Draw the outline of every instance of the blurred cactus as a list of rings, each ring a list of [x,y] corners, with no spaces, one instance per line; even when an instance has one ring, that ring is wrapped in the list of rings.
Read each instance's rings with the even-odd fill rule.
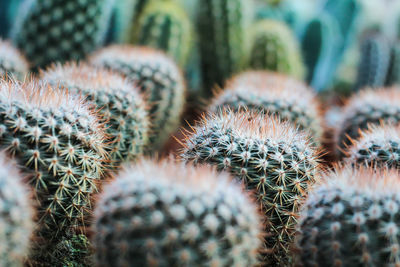
[[[105,187],[95,211],[94,231],[95,235],[93,243],[96,247],[96,266],[242,266],[257,266],[258,249],[262,247],[262,233],[261,218],[255,205],[226,174],[219,174],[207,167],[196,168],[167,161],[157,163],[143,161],[137,165],[126,169],[110,184]]]
[[[16,19],[16,14],[20,5],[23,0],[0,0],[0,38],[5,38],[9,37],[9,34],[12,27],[15,19]]]
[[[392,46],[390,60],[390,64],[387,77],[386,78],[386,86],[399,85],[400,85],[400,41],[396,41]]]
[[[127,41],[128,39],[127,37],[131,28],[131,24],[133,23],[136,9],[135,8],[139,0],[115,0],[113,8],[109,27],[107,31],[106,39],[105,43],[109,44],[110,43],[122,43]]]
[[[7,41],[2,41],[0,38],[0,77],[10,76],[21,80],[28,74],[29,68],[28,62],[22,54]]]

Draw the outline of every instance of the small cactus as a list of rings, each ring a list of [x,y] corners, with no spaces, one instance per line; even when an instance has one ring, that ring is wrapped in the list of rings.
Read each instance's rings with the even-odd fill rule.
[[[183,113],[185,97],[185,84],[183,76],[177,65],[167,56],[162,52],[148,48],[125,46],[110,46],[99,51],[90,58],[90,61],[93,65],[103,67],[115,71],[124,75],[130,80],[138,85],[147,96],[151,107],[149,112],[152,120],[152,134],[150,138],[150,144],[153,150],[160,148],[174,131],[179,127],[181,113]]]
[[[220,170],[228,170],[245,184],[248,190],[254,191],[256,197],[268,222],[266,230],[267,231],[266,246],[268,252],[264,260],[266,264],[287,266],[290,260],[289,249],[294,238],[299,208],[304,199],[311,184],[315,181],[318,168],[318,156],[313,146],[308,143],[308,138],[305,133],[297,131],[290,123],[281,121],[255,112],[242,112],[236,113],[228,110],[215,114],[211,114],[203,119],[198,126],[194,127],[194,132],[186,141],[186,147],[182,152],[182,158],[186,161],[191,161],[197,164],[205,163],[215,165]]]
[[[42,79],[52,85],[63,87],[74,93],[85,95],[88,100],[95,104],[101,116],[101,123],[105,123],[106,132],[110,138],[109,151],[112,164],[117,167],[124,161],[132,160],[141,155],[147,139],[149,125],[145,103],[138,89],[125,78],[120,75],[104,69],[97,68],[84,64],[79,64],[70,63],[63,65],[57,64],[47,70],[40,75]]]
[[[33,209],[30,202],[30,195],[26,186],[22,182],[22,178],[16,170],[15,166],[5,156],[3,152],[0,155],[0,242],[0,266],[22,267],[25,259],[28,255],[29,245],[30,238],[34,228],[33,217]]]
[[[227,174],[220,174],[208,167],[192,167],[166,160],[160,163],[144,161],[135,166],[126,168],[113,182],[105,187],[95,211],[94,232],[94,244],[96,248],[96,266],[255,266],[258,262],[258,251],[262,245],[262,235],[261,218],[255,205],[246,195],[237,184],[232,182]]]
[[[23,79],[27,74],[29,70],[29,66],[27,61],[23,55],[7,41],[2,41],[0,38],[0,77],[8,76],[12,76],[17,79]]]
[[[310,194],[302,209],[299,224],[299,233],[298,243],[299,249],[298,266],[396,266],[400,265],[399,248],[400,244],[398,237],[400,223],[399,219],[400,193],[400,174],[396,171],[387,171],[372,169],[352,169],[348,167],[328,174],[323,181]]]

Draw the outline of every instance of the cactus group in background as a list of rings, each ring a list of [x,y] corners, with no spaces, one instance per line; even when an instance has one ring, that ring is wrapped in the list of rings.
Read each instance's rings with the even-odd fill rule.
[[[17,79],[23,79],[27,75],[29,70],[29,66],[27,61],[23,55],[7,41],[2,41],[0,38],[0,77],[8,76],[13,77]]]
[[[253,25],[251,37],[251,47],[248,57],[248,64],[251,69],[263,69],[280,72],[300,79],[304,78],[305,70],[302,60],[299,45],[295,37],[289,28],[282,22],[271,20],[263,20]]]
[[[390,63],[387,77],[386,78],[386,85],[389,86],[396,85],[400,85],[400,41],[393,43],[391,50]]]
[[[243,193],[238,185],[232,182],[227,174],[220,174],[208,167],[192,167],[166,160],[160,163],[144,161],[137,165],[126,169],[115,180],[105,187],[95,211],[94,231],[95,235],[93,242],[96,248],[96,255],[95,259],[97,266],[255,266],[258,262],[258,251],[262,246],[262,229],[261,218],[255,204]]]
[[[265,264],[286,266],[290,260],[289,249],[294,238],[299,208],[306,196],[309,188],[316,179],[315,175],[318,169],[318,155],[313,146],[309,144],[306,134],[298,131],[288,122],[281,122],[275,118],[266,116],[257,112],[241,112],[235,113],[229,110],[207,116],[194,128],[194,132],[186,141],[186,146],[182,153],[182,158],[186,161],[192,161],[196,164],[206,163],[216,165],[219,170],[227,170],[243,182],[248,190],[254,191],[256,197],[268,222],[266,228],[267,236],[265,241],[267,252],[264,260]]]
[[[0,266],[22,267],[29,253],[28,253],[30,238],[34,228],[33,217],[33,209],[31,206],[30,195],[26,186],[22,183],[22,179],[13,164],[2,152],[0,155],[0,238]]]
[[[150,105],[150,114],[152,122],[152,130],[150,138],[150,146],[154,149],[161,148],[171,134],[178,128],[181,114],[184,108],[185,90],[185,86],[184,79],[180,70],[173,60],[171,59],[162,52],[148,48],[125,46],[112,46],[103,49],[94,54],[89,61],[94,65],[104,67],[120,73],[139,86],[147,97]]]
[[[101,178],[103,170],[103,162],[105,158],[103,130],[98,123],[97,117],[81,99],[70,95],[66,92],[54,89],[50,85],[33,82],[20,83],[2,80],[0,84],[0,149],[4,149],[15,159],[22,170],[28,177],[28,182],[32,188],[37,208],[37,227],[35,235],[35,242],[30,261],[33,265],[56,266],[84,266],[86,259],[81,258],[74,264],[68,259],[64,262],[60,262],[60,251],[67,249],[72,253],[74,248],[62,248],[62,240],[69,239],[78,234],[85,234],[86,220],[92,206],[91,199]]]
[[[69,60],[78,60],[84,58],[86,54],[94,50],[103,42],[111,15],[112,7],[114,0],[25,0],[15,23],[12,35],[14,41],[21,50],[25,53],[33,68],[43,67],[57,61],[62,63]]]
[[[215,112],[224,108],[228,107],[235,111],[245,108],[279,116],[281,120],[288,121],[293,123],[302,130],[306,130],[310,132],[314,141],[319,142],[322,136],[321,118],[319,114],[319,106],[314,92],[302,82],[293,78],[281,74],[263,71],[252,71],[239,74],[228,81],[224,89],[214,99],[210,107],[210,111]]]
[[[84,64],[67,64],[63,66],[59,64],[52,67],[42,73],[41,78],[45,81],[54,86],[58,86],[63,87],[73,93],[85,95],[86,99],[94,103],[99,111],[100,118],[100,122],[105,124],[106,132],[110,137],[108,148],[111,160],[111,166],[118,167],[123,161],[133,160],[142,154],[144,146],[147,142],[149,124],[147,114],[147,107],[142,96],[137,88],[125,78],[120,75],[104,69],[94,67]]]
[[[399,172],[395,171],[382,171],[371,169],[346,169],[334,172],[326,176],[323,183],[317,186],[309,196],[302,209],[299,224],[300,235],[298,244],[300,252],[298,264],[302,266],[396,266],[400,264],[398,235],[400,224],[399,220],[400,192]]]

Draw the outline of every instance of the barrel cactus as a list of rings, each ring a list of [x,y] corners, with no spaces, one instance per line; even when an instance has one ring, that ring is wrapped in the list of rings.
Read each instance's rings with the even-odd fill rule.
[[[98,68],[83,64],[68,63],[64,65],[57,64],[42,73],[40,78],[55,86],[63,87],[71,92],[85,95],[87,100],[91,101],[99,110],[100,122],[105,124],[106,132],[110,138],[108,148],[111,160],[111,164],[116,167],[124,161],[132,160],[141,155],[147,140],[149,124],[147,114],[147,107],[139,90],[125,78],[120,75],[104,69]]]
[[[149,112],[152,119],[152,134],[150,138],[150,146],[155,150],[162,147],[171,134],[178,128],[181,114],[184,108],[185,92],[185,83],[181,72],[173,60],[160,51],[142,47],[122,46],[115,45],[100,50],[91,57],[90,61],[93,65],[103,67],[117,72],[124,75],[130,80],[135,83],[140,87],[147,97],[151,107]]]
[[[400,177],[398,171],[384,171],[373,169],[357,169],[345,168],[329,174],[325,177],[324,182],[317,186],[310,194],[302,209],[299,224],[299,266],[396,266],[400,264],[398,230],[400,224],[399,219],[400,193]]]
[[[290,260],[289,255],[289,249],[294,239],[299,207],[306,196],[310,185],[315,182],[318,169],[318,154],[314,148],[309,142],[306,134],[298,131],[289,122],[283,122],[256,112],[241,112],[235,113],[228,110],[217,113],[212,113],[204,118],[199,125],[193,128],[195,132],[186,140],[186,146],[181,155],[183,160],[201,164],[205,163],[215,165],[220,170],[227,170],[244,183],[247,189],[254,192],[264,214],[268,221],[266,229],[267,235],[265,242],[267,252],[264,258],[265,264],[287,266]]]
[[[91,198],[97,189],[97,185],[102,177],[103,163],[107,155],[104,150],[104,137],[102,128],[97,117],[81,99],[68,94],[68,92],[57,90],[47,84],[29,81],[22,83],[2,80],[0,84],[0,149],[6,150],[17,162],[25,174],[32,189],[37,208],[37,229],[35,235],[35,243],[32,250],[31,261],[32,265],[57,266],[85,266],[84,262],[85,258],[68,258],[68,253],[75,255],[74,247],[63,248],[63,244],[75,235],[86,233],[85,228],[92,205]],[[60,262],[60,255],[65,257],[65,262]]]
[[[237,184],[232,182],[227,174],[220,174],[208,167],[194,167],[173,162],[169,160],[158,163],[143,161],[135,166],[128,167],[110,184],[105,187],[95,211],[94,231],[95,235],[93,242],[97,249],[95,258],[97,266],[255,266],[258,262],[258,250],[262,245],[262,236],[261,217],[256,206],[241,189]]]
[[[0,38],[0,76],[13,76],[18,79],[23,79],[26,74],[27,74],[29,70],[29,66],[27,61],[23,55],[14,47],[7,41],[2,41]]]

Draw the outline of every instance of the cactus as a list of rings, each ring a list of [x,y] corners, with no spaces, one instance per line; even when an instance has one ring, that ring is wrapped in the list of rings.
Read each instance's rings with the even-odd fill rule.
[[[9,37],[9,33],[15,18],[19,6],[23,0],[0,0],[0,38],[5,38]]]
[[[196,168],[166,160],[160,163],[144,161],[137,165],[126,169],[110,184],[105,187],[95,211],[94,231],[95,235],[93,242],[97,249],[95,258],[97,266],[256,266],[258,251],[262,245],[262,235],[261,218],[255,204],[242,192],[237,184],[232,182],[227,174],[219,174],[207,167]]]
[[[104,69],[97,68],[84,64],[76,64],[72,63],[63,65],[58,64],[50,68],[46,71],[42,73],[41,78],[54,86],[59,86],[67,88],[70,92],[79,93],[86,95],[87,100],[93,102],[99,110],[101,117],[101,123],[105,123],[106,132],[110,138],[109,152],[112,164],[117,167],[124,161],[134,160],[138,156],[142,154],[143,148],[146,143],[149,125],[145,103],[137,88],[126,79],[119,75]]]
[[[138,0],[118,0],[120,1],[115,1],[112,12],[112,16],[110,22],[110,23],[106,37],[106,43],[122,43],[127,41],[127,36],[131,27],[131,24],[134,19],[135,13],[135,8],[137,4]]]
[[[302,130],[310,130],[314,141],[315,140],[318,144],[322,136],[321,118],[319,112],[319,106],[315,95],[311,88],[309,88],[302,82],[284,75],[263,71],[252,71],[242,73],[228,81],[226,87],[214,99],[210,107],[211,112],[215,112],[229,106],[232,110],[237,111],[242,108],[263,111],[270,114],[277,115],[283,120],[292,122]]]
[[[15,26],[12,33],[13,39],[19,48],[24,52],[31,63],[34,69],[48,65],[53,62],[63,62],[71,60],[78,60],[84,58],[86,54],[102,44],[111,15],[112,6],[114,0],[71,0],[67,1],[61,0],[26,0],[20,9]]]
[[[256,23],[253,30],[251,40],[251,47],[248,60],[249,66],[254,69],[263,69],[280,72],[301,79],[304,77],[305,71],[300,52],[300,49],[296,39],[290,29],[282,22],[271,20],[263,20]]]
[[[152,119],[152,135],[150,138],[150,144],[154,150],[160,148],[179,125],[180,121],[180,117],[184,107],[185,93],[185,88],[184,79],[179,69],[173,61],[162,52],[148,48],[125,46],[110,46],[99,51],[92,56],[90,60],[93,65],[104,67],[120,73],[124,75],[137,84],[144,92],[147,96],[151,106],[149,113]]]
[[[23,55],[7,41],[2,41],[0,38],[0,76],[12,76],[18,79],[23,79],[27,74],[29,70],[29,66],[27,61]]]
[[[30,200],[28,190],[22,180],[13,163],[11,164],[10,160],[6,158],[3,152],[0,155],[0,226],[1,224],[0,233],[0,266],[22,267],[25,259],[28,255],[29,245],[30,238],[34,228],[33,217],[33,209],[30,204]]]
[[[388,73],[386,79],[386,86],[399,85],[400,85],[400,42],[396,42],[392,47],[391,51],[390,62]]]
[[[398,171],[386,171],[371,169],[356,169],[346,168],[326,175],[324,182],[317,186],[310,195],[303,207],[299,223],[300,234],[298,242],[300,249],[298,260],[299,266],[396,266],[400,264],[398,234],[399,220],[400,190],[399,175]]]
[[[267,237],[265,241],[267,252],[264,260],[266,265],[277,266],[287,266],[290,260],[289,255],[289,249],[294,238],[299,206],[305,197],[310,186],[316,179],[315,175],[318,169],[317,153],[313,146],[309,144],[306,134],[298,131],[288,122],[282,122],[272,117],[265,116],[256,112],[242,112],[236,113],[226,110],[216,114],[211,114],[203,119],[186,141],[186,147],[182,152],[182,158],[186,161],[192,161],[196,164],[209,163],[217,166],[219,170],[226,169],[245,184],[247,189],[254,192],[264,214],[268,221],[266,229]]]
[[[32,265],[60,266],[58,260],[58,250],[60,240],[70,238],[77,234],[85,234],[86,219],[92,206],[91,199],[102,176],[103,168],[103,162],[105,158],[103,129],[99,123],[96,115],[80,98],[72,96],[65,92],[53,88],[47,84],[28,81],[24,83],[2,80],[0,84],[0,149],[4,149],[15,159],[22,170],[28,177],[28,182],[32,188],[38,209],[37,214],[37,226],[35,242],[31,257]],[[84,258],[79,266],[84,266]]]

